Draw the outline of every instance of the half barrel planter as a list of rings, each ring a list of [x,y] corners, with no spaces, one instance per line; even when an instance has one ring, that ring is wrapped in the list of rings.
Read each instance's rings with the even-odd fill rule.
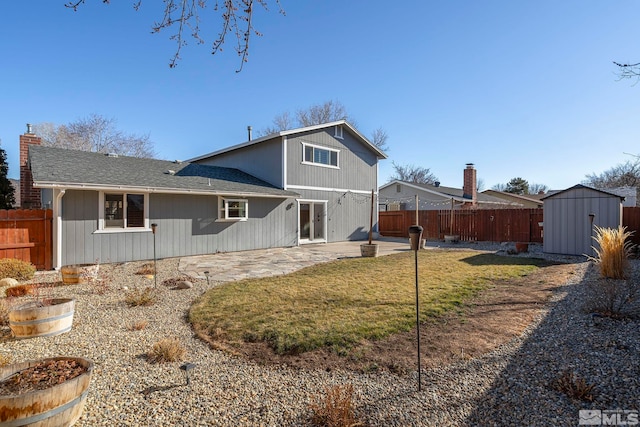
[[[48,300],[45,304],[38,301],[30,302],[14,309],[9,312],[9,325],[15,337],[19,339],[38,337],[54,336],[71,331],[75,307],[75,299],[60,298]]]
[[[0,368],[0,382],[19,372],[45,362],[59,360],[75,360],[87,370],[82,374],[64,382],[42,390],[36,390],[22,394],[12,395],[0,395],[0,427],[29,426],[71,426],[81,417],[88,392],[94,364],[88,359],[76,357],[55,357],[8,365]]]
[[[98,276],[99,268],[99,264],[78,264],[74,265],[69,265],[61,267],[60,271],[62,276],[62,280],[64,284],[83,284],[88,283],[89,280],[95,280]]]

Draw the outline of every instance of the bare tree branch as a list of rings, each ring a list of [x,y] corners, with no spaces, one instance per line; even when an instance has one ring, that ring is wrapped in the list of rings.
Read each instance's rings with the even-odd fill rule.
[[[188,44],[184,33],[190,30],[190,36],[199,44],[206,43],[200,34],[200,15],[211,1],[215,1],[212,10],[222,18],[222,28],[212,46],[212,55],[222,51],[228,34],[232,33],[238,41],[235,49],[241,61],[240,67],[235,72],[240,72],[248,59],[251,36],[263,36],[254,26],[254,3],[260,4],[264,10],[268,11],[269,2],[277,4],[281,14],[286,15],[279,0],[222,0],[221,4],[216,0],[164,0],[163,18],[151,26],[152,33],[157,33],[172,27],[176,30],[168,39],[176,41],[176,50],[169,63],[169,68],[174,68],[181,59],[180,55],[182,48]],[[77,11],[80,6],[85,4],[86,0],[75,0],[67,2],[64,7]],[[134,0],[133,7],[137,12],[142,4],[142,0]],[[111,0],[102,0],[104,4],[109,4]]]
[[[619,71],[618,75],[620,80],[625,79],[636,79],[640,82],[640,63],[628,64],[619,63],[614,61],[614,64],[619,67]]]

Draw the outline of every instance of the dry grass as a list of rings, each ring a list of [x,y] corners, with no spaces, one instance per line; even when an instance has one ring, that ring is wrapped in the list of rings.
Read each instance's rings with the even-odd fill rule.
[[[613,279],[624,279],[628,265],[628,259],[633,245],[629,239],[633,232],[627,232],[626,227],[620,226],[616,229],[594,226],[595,232],[594,239],[598,245],[593,247],[596,256],[592,258],[599,266],[602,277]]]
[[[381,339],[395,333],[408,331],[415,326],[415,283],[414,254],[409,252],[376,258],[354,258],[313,266],[287,275],[233,282],[210,290],[194,304],[190,312],[190,320],[198,330],[210,335],[224,336],[228,343],[265,342],[278,354],[298,354],[320,348],[329,348],[338,354],[344,354],[354,345],[364,340]],[[496,281],[526,275],[536,270],[541,261],[528,258],[505,257],[468,251],[419,251],[420,321],[461,310],[467,300]]]
[[[143,263],[138,269],[135,274],[142,275],[151,275],[155,274],[154,264],[152,263]]]
[[[352,427],[364,425],[356,419],[352,400],[353,394],[353,386],[349,384],[344,386],[335,386],[326,388],[326,395],[310,405],[312,413],[311,422],[312,426],[325,427]]]
[[[139,331],[145,329],[148,325],[149,322],[146,320],[138,320],[128,325],[127,329],[130,331]]]
[[[160,363],[175,362],[183,360],[186,354],[186,349],[181,344],[179,340],[175,338],[165,338],[154,344],[151,350],[147,354],[147,360],[151,363]]]
[[[552,385],[553,389],[565,394],[572,399],[584,401],[593,401],[594,397],[594,391],[595,385],[587,383],[586,380],[570,372],[564,372],[556,379]]]
[[[125,294],[125,303],[131,307],[142,306],[148,306],[152,305],[156,303],[159,297],[158,293],[156,289],[152,287],[148,287],[141,289],[135,289],[130,291]]]
[[[5,290],[6,297],[19,297],[29,295],[33,295],[36,289],[33,285],[27,284],[23,284],[10,287]]]
[[[12,363],[12,358],[8,355],[4,354],[0,354],[0,367],[6,366]]]

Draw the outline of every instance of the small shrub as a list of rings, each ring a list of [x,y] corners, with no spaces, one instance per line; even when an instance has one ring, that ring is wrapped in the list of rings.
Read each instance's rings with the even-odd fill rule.
[[[564,372],[552,383],[552,388],[557,391],[563,393],[572,399],[586,401],[593,401],[594,397],[594,391],[595,385],[587,383],[584,379],[579,377],[571,372]]]
[[[35,275],[36,269],[34,265],[30,263],[21,260],[9,258],[0,259],[0,278],[13,278],[19,281],[24,281],[32,279]]]
[[[148,306],[152,305],[156,303],[158,299],[158,293],[156,289],[152,287],[147,287],[143,289],[135,289],[126,293],[125,296],[125,301],[130,307],[141,306]]]
[[[317,402],[311,404],[311,409],[313,413],[311,420],[312,425],[320,427],[351,427],[364,425],[356,419],[352,402],[353,390],[353,386],[349,384],[345,386],[335,386],[326,388],[326,396],[318,398]]]
[[[29,295],[33,295],[35,292],[34,286],[27,284],[22,284],[7,288],[5,291],[7,297],[17,297]]]
[[[146,328],[148,324],[148,321],[144,320],[139,320],[129,325],[127,329],[131,331],[137,331],[142,330]]]
[[[183,276],[181,277],[177,277],[166,279],[161,283],[164,286],[169,287],[173,287],[177,286],[178,283],[182,281],[192,281],[193,279],[187,276]]]
[[[161,363],[174,362],[183,360],[186,353],[186,349],[181,344],[178,339],[172,338],[165,338],[154,344],[151,350],[147,354],[148,361],[152,363]]]
[[[152,263],[146,263],[142,265],[141,265],[136,272],[136,274],[141,275],[151,275],[155,274],[154,264]]]
[[[601,275],[606,278],[617,279],[624,279],[628,264],[628,258],[634,245],[627,239],[634,233],[626,231],[626,227],[620,226],[616,229],[594,226],[596,235],[592,238],[596,241],[598,247],[593,246],[596,256],[591,258],[600,266]]]

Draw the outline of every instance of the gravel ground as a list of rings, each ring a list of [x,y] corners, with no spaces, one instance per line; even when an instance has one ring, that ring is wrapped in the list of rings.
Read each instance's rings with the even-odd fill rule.
[[[283,367],[264,367],[211,349],[195,337],[185,320],[190,303],[208,288],[206,280],[195,281],[192,289],[174,290],[160,285],[164,279],[178,277],[178,258],[158,261],[158,285],[162,302],[149,307],[127,307],[123,295],[130,289],[154,285],[153,280],[135,274],[142,262],[100,266],[102,273],[109,277],[109,288],[101,296],[96,285],[75,285],[56,288],[56,295],[77,298],[73,331],[57,336],[0,343],[0,353],[16,362],[60,355],[87,357],[95,362],[94,374],[83,416],[76,425],[81,426],[286,426],[308,425],[309,406],[330,385],[353,384],[354,402],[359,419],[372,426],[483,425],[577,425],[579,409],[639,409],[640,371],[640,329],[637,321],[594,319],[582,309],[586,288],[580,284],[595,277],[595,269],[581,257],[554,257],[565,262],[579,262],[578,272],[554,297],[552,302],[520,337],[482,357],[448,367],[422,371],[423,391],[417,392],[416,375],[401,377],[386,373],[364,374],[336,371],[304,371]],[[190,374],[191,382],[188,387],[180,363],[150,364],[143,357],[154,343],[165,337],[176,337],[187,349],[187,361],[197,364]],[[595,400],[591,402],[574,401],[550,386],[563,371],[571,371],[595,385]],[[506,253],[506,246],[477,244],[471,248]],[[148,327],[133,332],[128,327],[140,320],[148,321]],[[529,253],[517,256],[543,256],[535,244]],[[49,273],[38,280],[55,280],[55,275]],[[638,264],[634,260],[635,278],[640,272]]]

